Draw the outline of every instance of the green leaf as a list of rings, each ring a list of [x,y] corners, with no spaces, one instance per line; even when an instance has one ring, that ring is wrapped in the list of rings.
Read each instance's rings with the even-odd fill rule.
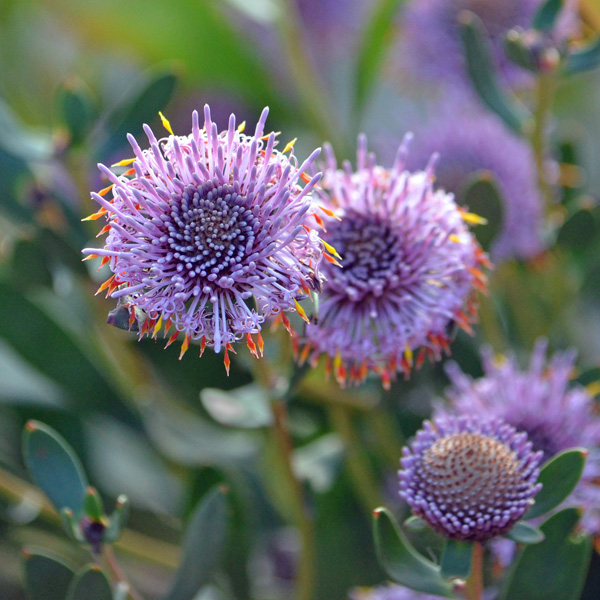
[[[441,559],[441,576],[445,579],[456,578],[467,579],[471,571],[472,558],[474,546],[473,542],[467,542],[448,539],[445,543]]]
[[[474,87],[482,102],[502,119],[507,126],[519,135],[523,135],[526,128],[526,123],[531,120],[531,115],[515,96],[501,87],[497,79],[490,46],[490,42],[482,22],[475,14],[469,11],[462,11],[458,18],[468,72]]]
[[[372,10],[371,17],[366,27],[357,57],[355,101],[355,110],[357,114],[362,110],[379,73],[384,60],[386,51],[392,44],[397,27],[395,23],[395,16],[402,0],[380,0],[376,7]]]
[[[88,565],[80,570],[71,584],[66,600],[113,600],[113,593],[108,579],[99,567],[95,565]]]
[[[25,586],[30,600],[65,600],[68,589],[75,575],[73,568],[61,558],[46,551],[24,549],[22,553],[24,560],[24,572]]]
[[[34,481],[45,493],[58,511],[65,507],[70,508],[77,517],[82,514],[87,484],[87,480],[80,462],[72,449],[67,443],[57,432],[43,424],[36,421],[30,421],[25,425],[23,440],[23,453],[25,462]]]
[[[127,496],[123,495],[120,495],[117,500],[115,509],[109,519],[109,525],[104,535],[104,540],[108,543],[112,543],[118,539],[127,521],[129,514],[130,504]]]
[[[80,144],[84,139],[89,131],[97,115],[97,111],[90,93],[84,84],[80,81],[76,79],[69,79],[63,83],[58,92],[57,100],[62,120],[65,124],[70,134],[72,144]]]
[[[110,134],[109,138],[101,147],[99,154],[104,156],[127,144],[126,135],[130,133],[137,137],[143,130],[143,124],[152,122],[157,119],[159,111],[164,110],[173,95],[177,82],[177,77],[171,70],[150,73],[145,84],[139,87],[125,104],[120,106],[108,119],[106,127]]]
[[[226,391],[214,388],[204,388],[200,393],[200,398],[204,407],[213,419],[223,425],[250,429],[270,426],[272,419],[272,414],[269,403],[269,399],[263,388],[255,384],[250,384],[230,391]]]
[[[558,233],[557,239],[557,243],[576,251],[583,251],[594,242],[595,237],[598,227],[595,217],[589,209],[583,208],[571,214],[563,224]]]
[[[182,555],[182,560],[173,585],[165,600],[191,600],[198,593],[199,589],[208,583],[220,559],[227,533],[229,517],[228,510],[228,504],[225,491],[222,487],[217,487],[206,494],[199,503],[192,516],[183,542]]]
[[[104,509],[102,500],[98,492],[93,486],[89,486],[86,490],[84,501],[84,511],[87,517],[94,521],[100,521],[104,519]]]
[[[402,527],[407,530],[417,532],[426,530],[429,527],[425,521],[419,517],[412,515],[403,522]]]
[[[570,534],[579,520],[579,511],[575,508],[568,508],[557,513],[548,519],[540,528],[545,537],[543,542],[525,547],[514,565],[499,600],[578,600],[582,590],[592,551],[592,543],[590,538]]]
[[[439,567],[419,554],[412,546],[402,531],[392,514],[386,508],[378,508],[374,513],[373,529],[377,554],[380,563],[388,576],[394,581],[411,589],[425,593],[438,595],[443,597],[452,598],[452,586],[442,578]]]
[[[483,249],[488,251],[503,228],[504,210],[503,212],[504,203],[499,189],[497,180],[492,172],[484,170],[475,174],[467,184],[463,194],[461,203],[467,206],[469,211],[483,217],[488,223],[473,228],[473,232]]]
[[[533,53],[529,47],[524,42],[522,35],[528,33],[512,29],[506,35],[504,46],[506,56],[514,63],[519,66],[533,72],[539,72],[539,66]]]
[[[546,462],[540,472],[538,480],[543,486],[541,490],[535,497],[535,503],[525,515],[524,519],[531,519],[541,516],[561,504],[571,493],[575,488],[581,477],[588,452],[584,449],[575,448],[563,451]]]
[[[506,536],[508,538],[518,543],[525,544],[536,544],[541,542],[545,539],[543,533],[537,528],[523,521],[518,521]]]
[[[600,35],[593,40],[579,49],[568,54],[565,60],[563,70],[564,74],[571,74],[588,71],[596,68],[600,63]]]
[[[533,28],[541,31],[548,32],[553,28],[564,4],[563,0],[546,0],[538,9],[534,17],[532,24]]]

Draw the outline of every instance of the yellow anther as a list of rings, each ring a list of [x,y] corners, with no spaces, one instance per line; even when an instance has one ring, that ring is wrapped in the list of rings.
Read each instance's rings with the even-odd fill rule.
[[[334,247],[323,240],[321,240],[322,243],[327,251],[331,254],[337,258],[342,259],[342,258]]]
[[[292,150],[292,149],[294,145],[297,140],[297,137],[292,140],[293,141],[288,142],[283,151],[283,153],[285,153]]]
[[[295,306],[296,310],[301,318],[309,324],[309,320],[304,310],[301,305],[300,305],[296,299],[294,299]]]
[[[155,336],[159,333],[162,327],[163,319],[162,314],[155,325],[154,330],[153,332]]]
[[[237,129],[238,133],[242,133],[245,130],[246,126],[246,122],[245,120],[241,122]]]
[[[130,165],[137,159],[135,158],[128,158],[130,159],[125,159],[111,165],[111,167],[125,167]]]
[[[161,119],[162,123],[162,124],[167,131],[172,135],[174,135],[173,132],[170,122],[168,121],[161,111],[159,111],[159,115]]]
[[[463,220],[468,223],[478,225],[484,225],[488,223],[487,219],[477,214],[468,212],[464,212],[462,215]]]

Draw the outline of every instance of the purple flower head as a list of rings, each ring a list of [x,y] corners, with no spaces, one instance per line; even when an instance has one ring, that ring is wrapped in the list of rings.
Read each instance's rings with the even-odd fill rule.
[[[439,600],[439,596],[434,596],[414,591],[399,585],[389,585],[370,588],[357,588],[351,591],[350,596],[350,600]]]
[[[409,68],[420,77],[424,76],[434,80],[439,80],[456,85],[471,87],[466,69],[457,18],[461,11],[468,10],[476,14],[482,21],[491,39],[497,63],[510,83],[522,83],[525,72],[505,59],[503,48],[505,35],[510,29],[519,26],[527,29],[542,0],[412,0],[407,7],[404,24],[405,40],[403,48],[404,58]]]
[[[517,433],[516,429],[500,419],[487,420],[465,417],[442,417],[425,423],[410,445],[404,448],[400,472],[400,494],[412,509],[413,514],[419,516],[441,535],[452,539],[483,542],[508,532],[533,504],[533,498],[542,487],[536,483],[542,452],[534,452],[526,433]]]
[[[600,534],[600,487],[597,483],[600,473],[600,419],[592,395],[583,387],[570,385],[576,354],[573,350],[556,354],[546,362],[547,340],[541,339],[536,343],[528,370],[522,371],[512,355],[501,361],[495,361],[489,347],[482,352],[485,376],[475,380],[464,374],[455,363],[447,364],[447,371],[452,385],[446,392],[451,407],[438,407],[436,415],[447,413],[476,415],[481,418],[501,418],[518,430],[526,432],[535,450],[542,452],[544,461],[571,447],[586,447],[589,452],[582,479],[567,501],[569,505],[585,507],[582,524],[589,531]]]
[[[492,172],[498,182],[504,202],[503,211],[503,227],[490,251],[495,260],[516,257],[524,259],[530,258],[542,250],[541,231],[543,204],[536,182],[534,162],[529,146],[506,129],[496,117],[472,105],[454,99],[445,103],[439,110],[435,118],[418,134],[408,165],[410,169],[421,163],[434,151],[440,152],[440,159],[436,169],[436,182],[459,199],[476,172],[484,170]]]
[[[433,163],[424,171],[411,173],[402,168],[407,140],[401,145],[392,169],[388,170],[376,165],[374,155],[367,152],[366,137],[360,136],[358,146],[356,172],[347,161],[339,171],[331,148],[326,147],[327,161],[321,192],[324,205],[341,216],[341,220],[327,219],[324,240],[338,251],[342,259],[342,268],[334,264],[324,264],[323,271],[326,279],[320,299],[318,320],[306,327],[306,344],[301,359],[310,356],[313,364],[322,353],[328,356],[328,369],[333,368],[341,385],[363,381],[369,371],[377,372],[386,386],[400,368],[408,376],[413,360],[413,350],[420,349],[416,361],[419,366],[427,355],[439,360],[442,350],[448,351],[448,327],[455,323],[468,330],[476,314],[473,287],[484,287],[485,277],[479,268],[488,261],[465,223],[466,214],[458,208],[451,194],[433,188]]]
[[[150,127],[144,126],[150,147],[143,151],[132,136],[127,136],[136,158],[120,163],[132,166],[124,175],[116,175],[104,165],[98,165],[113,185],[92,197],[103,207],[91,218],[106,215],[108,223],[102,231],[109,234],[102,249],[84,249],[85,254],[102,257],[114,274],[100,289],[107,289],[110,296],[121,300],[130,312],[131,324],[142,311],[141,335],[155,335],[165,325],[165,337],[171,325],[176,329],[168,344],[181,332],[185,335],[182,356],[191,340],[200,340],[202,351],[206,345],[218,352],[225,347],[225,365],[229,365],[227,350],[232,350],[232,344],[246,336],[250,350],[258,354],[252,335],[256,334],[261,348],[260,330],[265,318],[298,309],[297,297],[320,287],[319,265],[323,256],[321,239],[308,220],[315,210],[310,194],[320,175],[314,176],[303,188],[300,183],[317,155],[317,150],[299,167],[290,145],[282,152],[275,150],[276,134],[263,135],[268,109],[263,111],[253,136],[244,135],[231,114],[228,129],[219,133],[211,118],[209,106],[204,107],[204,127],[200,128],[198,112],[193,113],[191,134],[157,140]],[[110,190],[112,199],[102,198]]]

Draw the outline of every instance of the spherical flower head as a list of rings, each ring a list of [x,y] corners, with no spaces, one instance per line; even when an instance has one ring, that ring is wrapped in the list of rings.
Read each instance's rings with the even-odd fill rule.
[[[410,155],[407,160],[409,168],[418,165],[435,151],[439,151],[440,159],[436,169],[436,183],[460,199],[475,174],[488,170],[497,182],[503,201],[503,226],[492,246],[491,255],[495,262],[514,257],[527,260],[541,251],[543,201],[537,187],[534,160],[528,144],[510,132],[497,117],[486,112],[461,98],[456,97],[446,100],[430,123],[419,131]]]
[[[253,136],[244,135],[232,114],[227,130],[220,132],[212,121],[209,106],[204,107],[204,126],[200,128],[198,112],[193,113],[191,134],[157,140],[149,126],[144,127],[149,143],[149,149],[142,149],[130,134],[128,138],[135,157],[119,164],[131,167],[124,174],[116,175],[104,165],[98,165],[113,185],[93,197],[102,207],[91,219],[106,215],[108,223],[100,233],[108,233],[104,248],[83,250],[91,256],[102,256],[114,274],[100,289],[106,289],[109,296],[120,299],[130,314],[132,323],[142,314],[141,335],[156,335],[164,324],[166,333],[173,326],[175,330],[168,343],[183,333],[182,355],[191,340],[200,340],[202,352],[207,345],[217,352],[224,348],[226,368],[232,344],[245,336],[251,351],[257,355],[257,345],[252,337],[255,333],[261,350],[261,326],[266,318],[286,313],[300,307],[296,299],[320,287],[319,265],[323,255],[320,235],[312,228],[314,207],[310,193],[320,176],[309,179],[305,173],[317,155],[317,150],[299,167],[289,144],[282,153],[276,150],[276,134],[263,135],[268,110],[264,109]]]
[[[526,72],[506,60],[504,52],[504,37],[511,28],[518,27],[529,28],[536,10],[543,0],[413,0],[408,4],[405,14],[404,26],[405,38],[403,48],[404,59],[409,69],[420,76],[464,87],[471,87],[466,68],[458,23],[458,16],[464,9],[473,12],[481,19],[491,39],[496,62],[510,83],[522,84],[527,77]]]
[[[374,155],[367,154],[366,137],[360,136],[358,150],[358,167],[355,172],[347,162],[340,171],[330,147],[326,150],[328,159],[320,192],[324,206],[342,218],[326,217],[326,231],[322,238],[340,254],[342,265],[325,262],[322,270],[327,279],[320,296],[318,320],[306,326],[306,344],[300,360],[310,357],[313,364],[322,353],[328,356],[328,369],[333,369],[340,384],[361,382],[371,370],[378,373],[386,387],[400,368],[408,377],[413,361],[413,351],[418,350],[416,362],[419,367],[427,355],[436,360],[441,359],[441,351],[449,349],[449,331],[455,323],[470,331],[470,323],[476,316],[474,287],[485,288],[485,277],[480,268],[488,262],[465,222],[470,216],[457,207],[452,195],[433,188],[433,162],[425,170],[413,173],[403,170],[406,141],[400,148],[392,168],[388,170],[376,165]]]
[[[464,417],[443,417],[432,421],[426,421],[410,446],[404,448],[400,472],[400,494],[412,509],[413,514],[420,517],[442,536],[457,540],[484,542],[494,537],[507,533],[532,505],[534,497],[541,488],[536,482],[539,472],[538,465],[544,453],[534,451],[526,433],[520,432],[500,419],[486,420]]]
[[[461,414],[476,415],[481,418],[501,418],[518,430],[526,432],[533,445],[534,450],[542,452],[544,462],[561,451],[574,447],[585,447],[589,452],[582,477],[577,487],[566,502],[572,506],[582,506],[585,510],[581,521],[585,529],[594,533],[600,533],[600,488],[597,484],[600,473],[600,419],[593,396],[585,387],[570,384],[577,353],[570,351],[555,354],[550,360],[546,360],[547,340],[541,339],[536,343],[528,370],[520,369],[513,355],[501,360],[495,360],[489,347],[483,351],[484,376],[475,380],[464,374],[455,363],[447,364],[447,371],[452,385],[445,393],[451,405],[437,407],[436,414]]]

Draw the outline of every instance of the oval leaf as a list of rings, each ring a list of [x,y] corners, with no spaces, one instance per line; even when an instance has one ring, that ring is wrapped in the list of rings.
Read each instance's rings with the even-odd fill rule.
[[[417,591],[452,598],[452,586],[442,578],[439,567],[419,554],[410,543],[402,531],[392,514],[386,508],[378,508],[374,513],[374,519],[373,526],[376,549],[379,561],[388,576],[397,583]]]
[[[592,548],[591,540],[586,537],[572,537],[571,533],[579,519],[579,511],[575,508],[568,508],[557,513],[548,519],[540,528],[545,537],[543,542],[525,547],[516,562],[510,577],[500,597],[501,600],[578,600],[580,596],[589,564]]]
[[[508,538],[518,543],[525,544],[536,544],[542,542],[545,538],[543,533],[537,528],[523,521],[518,521],[506,536]]]
[[[199,395],[204,407],[214,420],[223,425],[244,428],[256,428],[269,426],[272,421],[272,414],[269,404],[269,399],[261,386],[250,384],[231,391],[225,391],[213,388],[204,388]]]
[[[441,576],[445,579],[456,578],[467,579],[471,571],[471,567],[474,543],[448,539],[445,543],[441,559]]]
[[[23,453],[24,459],[33,480],[44,492],[58,511],[65,507],[71,509],[76,516],[82,515],[85,494],[88,483],[80,462],[72,449],[62,437],[50,427],[36,421],[29,421],[25,427],[23,439]]]
[[[82,82],[72,79],[65,82],[58,91],[58,103],[62,119],[69,131],[72,143],[77,144],[81,143],[90,129],[97,114],[91,95]]]
[[[75,575],[73,569],[61,558],[50,553],[25,549],[22,553],[24,558],[24,575],[27,592],[30,600],[64,600],[70,585]]]
[[[563,7],[564,0],[546,0],[538,9],[533,20],[533,28],[542,31],[549,31],[553,28],[560,13]]]
[[[182,553],[182,561],[171,590],[164,600],[191,600],[203,586],[207,584],[220,558],[227,533],[229,516],[226,494],[221,486],[210,491],[199,503],[192,516],[184,539]]]
[[[563,70],[565,74],[571,74],[591,70],[600,65],[600,36],[578,50],[570,53],[567,57],[565,61]]]
[[[78,572],[70,587],[66,600],[113,600],[113,596],[111,587],[107,577],[98,566],[92,565],[85,567]]]
[[[543,486],[539,493],[535,496],[535,503],[524,516],[526,520],[541,516],[561,504],[573,491],[580,479],[585,465],[587,450],[577,448],[567,450],[557,455],[545,463],[540,472],[538,480]]]

